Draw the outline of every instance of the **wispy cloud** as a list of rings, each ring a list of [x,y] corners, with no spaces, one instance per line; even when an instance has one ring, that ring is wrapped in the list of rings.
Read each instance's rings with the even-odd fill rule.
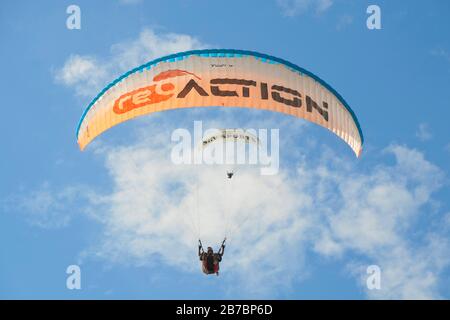
[[[170,152],[170,131],[148,130],[140,137],[141,142],[125,147],[112,147],[105,152],[106,165],[114,184],[114,193],[98,195],[99,202],[91,205],[96,208],[91,211],[103,212],[101,220],[105,228],[105,236],[99,246],[91,249],[95,254],[120,263],[133,261],[138,264],[150,263],[156,257],[161,257],[164,262],[170,265],[185,265],[187,271],[198,272],[198,262],[192,259],[197,238],[201,236],[205,243],[218,244],[227,233],[230,243],[225,264],[227,270],[235,270],[237,278],[245,278],[245,293],[260,296],[271,294],[274,286],[289,285],[291,280],[300,275],[303,251],[298,249],[311,222],[309,216],[298,213],[312,203],[309,195],[295,194],[296,187],[284,174],[272,177],[260,176],[257,169],[242,169],[232,186],[225,185],[224,168],[208,167],[175,166],[168,159]],[[284,250],[297,253],[292,257],[283,255]],[[262,267],[247,273],[256,262]],[[294,265],[288,262],[293,258],[297,261]],[[234,188],[240,192],[231,192]],[[262,280],[265,287],[260,286]]]
[[[333,4],[333,0],[277,0],[277,3],[281,9],[284,15],[289,16],[293,16],[307,12],[309,10],[313,10],[317,13],[322,13],[328,10]]]
[[[354,19],[351,15],[346,14],[339,17],[336,27],[337,30],[339,31],[344,29],[348,26],[352,24]]]
[[[308,254],[324,255],[329,259],[348,259],[350,270],[365,291],[365,269],[368,264],[378,264],[382,271],[382,290],[366,292],[369,298],[438,298],[442,273],[450,264],[446,253],[450,248],[446,234],[440,230],[433,229],[433,225],[444,225],[449,217],[428,214],[434,210],[432,195],[442,187],[444,174],[438,167],[426,160],[422,152],[395,144],[385,149],[382,157],[393,157],[394,163],[358,169],[354,164],[326,149],[321,155],[312,155],[317,148],[303,145],[296,161],[274,176],[261,176],[249,167],[240,171],[229,190],[225,184],[224,169],[219,167],[174,166],[170,161],[170,133],[173,125],[168,119],[160,118],[157,127],[140,124],[136,141],[124,146],[103,145],[97,152],[103,157],[112,183],[111,192],[91,192],[84,197],[81,211],[102,225],[103,230],[97,242],[83,252],[82,259],[99,258],[118,264],[153,265],[154,261],[171,266],[183,265],[185,272],[198,272],[198,262],[194,259],[196,239],[200,236],[207,244],[218,244],[227,233],[230,241],[222,268],[227,270],[228,277],[222,289],[233,297],[275,297],[309,275],[309,268],[305,261]],[[44,186],[42,190],[31,193],[22,206],[38,213],[45,223],[61,213],[77,192],[73,189],[57,191]],[[298,140],[286,140],[282,145],[287,150],[298,149]],[[418,237],[417,228],[419,219],[423,231]],[[424,228],[423,221],[425,216],[430,225]],[[69,222],[64,218],[58,223],[63,225]],[[205,110],[199,117],[207,115]]]
[[[144,1],[142,0],[119,0],[120,3],[127,5],[131,5],[141,3]]]
[[[450,53],[447,49],[440,47],[439,47],[432,49],[430,52],[432,56],[443,58],[445,61],[450,62]]]
[[[242,258],[227,260],[227,270],[234,270],[237,278],[247,279],[242,289],[250,295],[271,295],[280,287],[285,288],[305,273],[304,258],[308,247],[313,246],[317,253],[330,257],[356,253],[382,266],[384,284],[383,289],[377,293],[368,292],[368,296],[394,298],[437,298],[437,280],[443,267],[448,265],[444,251],[448,244],[436,234],[431,241],[425,237],[423,245],[410,244],[408,239],[415,220],[426,212],[426,206],[431,200],[431,194],[440,188],[444,174],[419,152],[402,146],[394,145],[386,149],[387,155],[392,154],[397,162],[392,166],[380,166],[366,173],[353,172],[354,168],[334,159],[338,158],[332,152],[318,163],[307,158],[297,166],[297,174],[284,173],[269,179],[243,171],[237,178],[239,192],[230,198],[223,195],[223,169],[202,169],[193,175],[192,168],[175,168],[165,159],[169,150],[159,147],[148,149],[149,140],[140,145],[111,149],[107,154],[107,166],[115,183],[115,192],[105,197],[104,222],[110,236],[99,250],[104,257],[128,255],[127,259],[142,261],[156,254],[164,257],[165,263],[190,265],[192,244],[195,240],[187,225],[196,219],[193,211],[196,195],[196,180],[199,184],[202,236],[213,243],[219,243],[224,232],[224,222],[226,218],[240,228],[232,242],[242,244],[238,247],[230,246],[229,257],[238,256]],[[184,253],[173,257],[170,253],[175,248],[183,248]],[[407,268],[409,272],[398,279],[398,273]],[[288,258],[284,255],[286,251],[296,253]],[[228,205],[228,218],[222,211]],[[131,164],[124,159],[133,159]],[[188,219],[180,222],[182,216]],[[255,263],[259,266],[255,271]]]
[[[429,140],[432,138],[432,134],[427,123],[420,123],[416,132],[416,136],[420,141],[424,142]]]
[[[108,67],[101,62],[95,57],[75,55],[71,55],[65,63],[65,65],[55,73],[55,78],[57,82],[65,84],[66,86],[73,87],[78,95],[85,96],[92,96],[95,89],[96,90],[106,83],[110,76],[110,71]]]
[[[32,225],[47,229],[61,228],[67,226],[75,215],[80,213],[80,209],[75,204],[80,202],[80,199],[87,195],[86,190],[79,186],[65,186],[59,189],[55,188],[47,182],[30,192],[19,193],[2,200],[2,206],[4,211],[12,213],[19,213],[23,215],[26,221]]]
[[[382,290],[367,291],[368,297],[401,299],[414,298],[438,298],[439,275],[450,262],[444,252],[450,248],[445,234],[441,232],[432,232],[424,234],[422,239],[412,243],[410,237],[418,225],[414,222],[432,210],[428,205],[432,202],[431,195],[442,187],[443,177],[441,170],[426,160],[421,152],[401,146],[394,145],[386,149],[387,153],[395,156],[396,164],[392,166],[380,166],[370,173],[362,174],[353,174],[347,171],[345,176],[326,170],[325,179],[318,176],[314,179],[318,188],[325,190],[323,197],[338,197],[332,201],[324,201],[330,213],[322,222],[327,228],[322,227],[320,236],[316,243],[315,249],[321,254],[340,256],[344,253],[358,253],[366,258],[356,264],[350,263],[363,288],[365,288],[365,269],[368,264],[378,264],[382,271]],[[338,205],[331,205],[335,200]],[[421,167],[420,171],[414,169]]]
[[[90,97],[94,97],[99,91],[99,90],[121,74],[129,70],[153,59],[169,54],[187,50],[198,49],[207,47],[208,46],[196,38],[189,35],[173,33],[158,33],[151,29],[144,29],[136,39],[114,44],[111,48],[111,54],[108,58],[102,57],[73,54],[67,60],[64,65],[55,72],[55,80],[69,87],[73,87],[78,95]]]

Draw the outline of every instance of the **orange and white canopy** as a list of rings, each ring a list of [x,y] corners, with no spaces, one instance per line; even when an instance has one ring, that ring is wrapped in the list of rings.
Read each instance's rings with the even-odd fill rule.
[[[329,129],[346,142],[358,157],[362,151],[363,135],[356,116],[342,97],[325,82],[313,74],[287,61],[256,52],[227,49],[212,49],[208,50],[197,50],[179,53],[157,59],[132,70],[120,77],[105,88],[90,104],[83,114],[77,129],[77,141],[82,151],[95,137],[113,126],[136,117],[160,111],[182,108],[220,106],[218,107],[242,107],[275,111],[302,118]]]

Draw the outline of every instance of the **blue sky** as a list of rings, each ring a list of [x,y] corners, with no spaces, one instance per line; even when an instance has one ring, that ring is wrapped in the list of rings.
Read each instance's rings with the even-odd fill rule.
[[[450,60],[450,4],[446,1],[397,1],[303,0],[202,2],[196,1],[75,1],[81,9],[81,30],[66,29],[66,8],[72,1],[3,1],[0,5],[0,53],[3,117],[0,132],[4,138],[0,162],[0,298],[196,299],[200,298],[353,299],[450,298],[449,267],[450,194],[448,182],[450,150],[449,108]],[[254,50],[285,59],[311,71],[332,85],[348,102],[357,115],[366,138],[362,158],[356,160],[348,146],[324,129],[279,114],[241,110],[182,110],[143,117],[111,129],[83,153],[78,150],[74,131],[85,107],[106,84],[133,67],[171,52],[208,47]],[[183,223],[182,215],[193,196],[192,186],[179,177],[191,178],[196,169],[174,168],[168,160],[171,132],[177,128],[192,128],[194,119],[204,121],[204,126],[280,128],[281,173],[270,179],[243,176],[236,188],[242,191],[233,210],[237,216],[247,210],[259,211],[262,223],[251,222],[228,245],[220,277],[205,277],[201,272],[195,254],[196,239],[176,236]],[[365,286],[366,266],[374,264],[381,266],[382,290],[368,290]],[[77,263],[82,269],[82,290],[67,290],[65,268]],[[366,9],[371,3],[381,6],[382,30],[368,30]],[[225,201],[218,192],[202,205],[204,211],[213,210]],[[202,182],[215,175],[213,168],[201,172]],[[122,196],[131,189],[141,191],[131,200]],[[272,195],[258,200],[261,191]],[[206,185],[199,192],[208,192]]]

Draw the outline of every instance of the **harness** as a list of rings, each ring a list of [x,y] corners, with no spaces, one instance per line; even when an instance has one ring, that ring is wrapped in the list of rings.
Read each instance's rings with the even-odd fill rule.
[[[206,255],[201,242],[199,239],[199,247],[201,251],[202,269],[202,271],[206,274],[213,274],[218,272],[220,267],[219,266],[220,260],[221,262],[221,257],[224,251],[225,243],[225,238],[218,252],[218,253],[210,255],[207,254]]]

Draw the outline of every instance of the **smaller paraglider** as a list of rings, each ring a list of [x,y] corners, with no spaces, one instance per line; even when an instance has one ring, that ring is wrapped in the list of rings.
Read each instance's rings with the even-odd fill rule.
[[[199,243],[198,252],[199,258],[202,263],[202,271],[207,275],[216,274],[218,277],[219,273],[220,263],[222,260],[225,248],[225,244],[226,238],[225,238],[222,243],[220,248],[217,253],[214,253],[212,247],[208,247],[206,253],[204,250],[200,238]]]

